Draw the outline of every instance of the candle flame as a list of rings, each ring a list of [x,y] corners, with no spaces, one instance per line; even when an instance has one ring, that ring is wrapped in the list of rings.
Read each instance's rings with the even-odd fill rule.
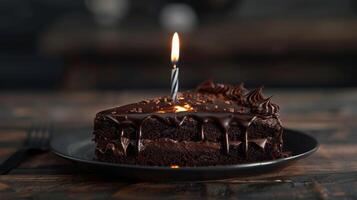
[[[181,168],[177,165],[171,165],[170,168],[175,169]]]
[[[174,69],[176,66],[177,61],[178,63],[179,57],[180,43],[178,34],[179,33],[175,32],[172,39],[172,44],[171,57],[171,61],[174,65]]]

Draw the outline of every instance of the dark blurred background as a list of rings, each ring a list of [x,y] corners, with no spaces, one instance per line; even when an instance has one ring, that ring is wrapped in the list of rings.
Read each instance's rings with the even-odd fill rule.
[[[181,37],[180,88],[189,88],[206,79],[211,78],[219,81],[233,83],[244,81],[248,86],[264,85],[272,87],[332,87],[357,86],[356,71],[357,57],[357,2],[352,0],[167,0],[50,0],[1,0],[0,5],[0,90],[24,89],[35,90],[78,90],[147,89],[169,89],[170,79],[170,40],[173,32],[178,31]]]

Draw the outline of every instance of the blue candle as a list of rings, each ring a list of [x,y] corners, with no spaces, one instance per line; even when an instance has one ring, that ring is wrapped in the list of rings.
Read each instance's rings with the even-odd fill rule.
[[[172,100],[173,102],[177,102],[177,96],[179,84],[178,73],[179,75],[179,69],[177,65],[179,58],[179,39],[178,34],[179,33],[175,32],[172,39],[171,61],[172,62],[173,68],[171,72],[171,94]]]

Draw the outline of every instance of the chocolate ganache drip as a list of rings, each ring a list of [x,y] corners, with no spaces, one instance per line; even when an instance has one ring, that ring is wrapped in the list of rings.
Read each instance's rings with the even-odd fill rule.
[[[223,133],[221,142],[224,153],[229,154],[231,145],[243,145],[246,155],[248,152],[248,143],[252,142],[264,149],[265,143],[267,138],[260,139],[256,140],[248,140],[248,130],[251,124],[253,123],[257,116],[248,114],[242,115],[230,115],[228,116],[222,113],[221,114],[209,113],[186,113],[182,112],[177,114],[173,113],[153,114],[129,114],[124,116],[120,116],[118,120],[109,115],[106,115],[105,118],[109,119],[117,124],[120,130],[121,144],[124,153],[125,155],[129,144],[131,143],[129,139],[124,137],[124,131],[125,127],[132,126],[136,131],[136,140],[132,141],[134,142],[137,149],[137,154],[143,149],[142,140],[142,127],[146,120],[151,119],[155,119],[170,126],[174,126],[178,127],[182,125],[184,121],[190,118],[196,120],[200,125],[199,141],[205,141],[205,134],[202,126],[206,123],[211,122],[217,125],[221,128],[222,133]],[[232,123],[237,123],[242,129],[243,133],[243,138],[237,141],[230,141],[229,138],[228,131]],[[264,145],[260,144],[264,142]]]

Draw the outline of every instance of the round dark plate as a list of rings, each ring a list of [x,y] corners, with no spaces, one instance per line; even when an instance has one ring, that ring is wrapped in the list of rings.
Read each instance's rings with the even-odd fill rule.
[[[98,174],[106,174],[112,176],[119,176],[128,179],[151,181],[196,181],[222,179],[254,175],[258,173],[262,173],[283,167],[297,160],[308,156],[315,152],[318,148],[318,142],[313,137],[298,131],[285,129],[283,138],[284,142],[284,149],[293,153],[290,157],[275,160],[245,164],[197,167],[183,167],[175,169],[168,167],[148,166],[132,165],[118,164],[96,161],[94,157],[95,144],[91,141],[92,137],[89,131],[83,132],[76,132],[69,134],[62,134],[53,138],[51,142],[51,146],[54,153],[62,157],[75,162],[85,169],[93,170]]]

